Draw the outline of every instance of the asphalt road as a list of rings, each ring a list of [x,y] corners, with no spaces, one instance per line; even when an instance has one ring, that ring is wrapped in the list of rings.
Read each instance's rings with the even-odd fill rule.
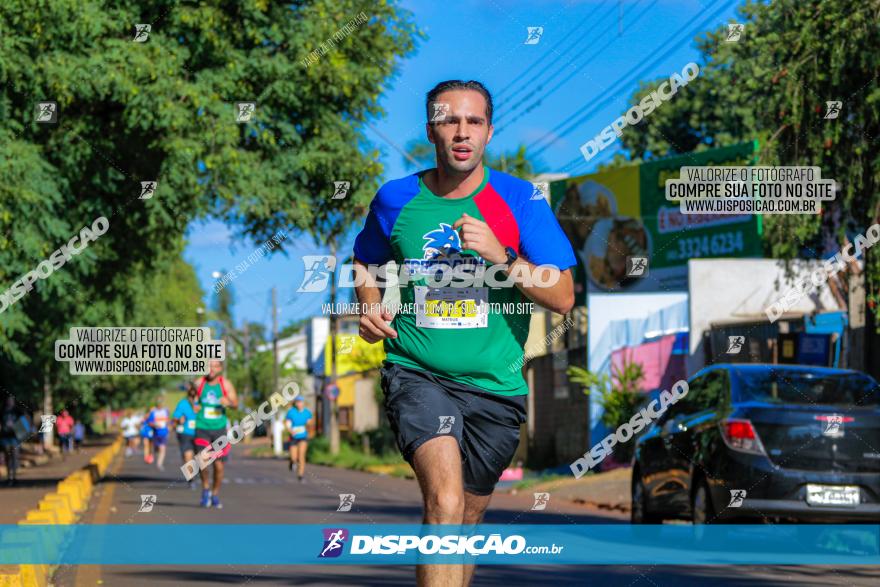
[[[416,482],[333,468],[309,466],[306,484],[299,484],[284,461],[243,457],[239,449],[227,465],[227,478],[222,494],[224,510],[198,508],[198,491],[189,489],[180,474],[177,447],[171,444],[164,473],[145,463],[137,456],[115,464],[99,488],[84,522],[103,524],[167,524],[171,533],[175,524],[311,524],[420,523],[421,505]],[[777,585],[877,585],[880,573],[876,567],[710,566],[657,566],[478,566],[473,586],[552,585],[590,585],[636,587],[727,585],[736,586]],[[413,566],[237,566],[223,563],[222,551],[235,545],[211,549],[193,545],[193,561],[217,561],[211,565],[173,566],[69,566],[60,568],[55,577],[55,585],[170,587],[174,585],[207,586],[229,584],[337,586],[342,585],[414,585]],[[531,495],[496,494],[485,519],[487,523],[533,523],[574,524],[626,523],[626,517],[565,502],[550,502],[545,511],[531,511]],[[340,492],[357,495],[351,512],[337,512]],[[155,494],[158,501],[150,513],[138,513],[142,494]],[[149,548],[149,544],[139,544],[131,548]]]

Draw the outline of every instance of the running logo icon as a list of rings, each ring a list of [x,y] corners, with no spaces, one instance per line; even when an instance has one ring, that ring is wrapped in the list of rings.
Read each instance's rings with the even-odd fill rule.
[[[138,199],[144,200],[152,198],[157,187],[157,181],[141,181],[141,193]]]
[[[535,501],[531,509],[533,511],[538,511],[545,510],[550,498],[550,494],[546,492],[542,493],[534,493],[534,497]]]
[[[41,415],[41,426],[39,432],[42,433],[47,433],[52,431],[56,419],[55,415],[49,414],[51,415]]]
[[[151,24],[135,24],[135,35],[132,41],[138,43],[143,43],[147,41],[149,37],[149,33],[151,32]]]
[[[737,42],[740,38],[744,30],[744,25],[737,23],[728,24],[728,32],[726,42]]]
[[[648,261],[647,257],[635,256],[629,256],[626,258],[627,268],[627,277],[641,277],[645,276],[648,269]]]
[[[345,198],[350,187],[350,182],[346,181],[334,181],[334,193],[331,199],[336,200]]]
[[[455,422],[455,416],[439,416],[440,424],[438,429],[437,434],[445,434],[450,433]]]
[[[141,497],[142,502],[138,510],[139,514],[140,512],[147,513],[152,511],[157,499],[157,495],[149,495],[143,494],[139,497]]]
[[[355,336],[342,336],[338,338],[339,342],[339,347],[337,351],[338,354],[349,354],[352,352],[355,340]]]
[[[832,415],[824,418],[825,420],[825,426],[822,434],[827,437],[834,438],[839,438],[844,436],[843,427],[843,416],[839,415]]]
[[[824,119],[837,119],[839,115],[842,108],[842,101],[826,101],[826,111]]]
[[[450,108],[450,104],[446,103],[433,103],[433,113],[430,122],[443,122],[449,112]]]
[[[331,275],[335,269],[336,259],[332,256],[310,256],[308,255],[303,257],[305,271],[303,280],[297,291],[299,293],[315,293],[324,291],[328,285]]]
[[[746,490],[737,490],[730,490],[730,501],[727,507],[736,508],[741,507],[747,494]]]
[[[36,115],[35,119],[36,123],[53,124],[57,122],[57,103],[53,101],[47,102],[39,102],[36,106]]]
[[[459,233],[448,224],[444,223],[440,223],[440,229],[429,231],[422,236],[427,241],[423,247],[425,254],[424,259],[431,259],[441,257],[447,257],[454,253],[459,253],[461,249],[461,243]]]
[[[728,345],[727,354],[739,354],[742,349],[744,345],[745,340],[745,336],[741,335],[737,335],[733,336],[728,336]]]
[[[541,182],[537,183],[533,183],[533,193],[529,200],[546,200],[549,202],[548,194],[549,192],[549,186],[547,182]]]
[[[250,122],[255,111],[256,106],[255,102],[236,102],[236,122],[243,123]]]
[[[542,36],[544,31],[544,27],[527,27],[527,38],[524,44],[529,45],[533,45],[538,44]]]
[[[340,502],[336,512],[347,512],[351,511],[353,505],[355,500],[355,494],[339,494]]]
[[[347,539],[349,534],[346,529],[323,529],[324,538],[323,547],[317,558],[332,558],[339,557],[342,553],[344,549],[344,544]]]

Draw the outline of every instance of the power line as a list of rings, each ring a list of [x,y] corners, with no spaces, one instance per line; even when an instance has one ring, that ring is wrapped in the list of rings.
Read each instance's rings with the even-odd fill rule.
[[[610,38],[607,42],[588,58],[584,62],[580,67],[561,80],[543,96],[519,113],[514,119],[509,121],[506,126],[511,125],[539,105],[547,98],[553,94],[578,73],[613,43],[619,38]],[[651,4],[645,7],[643,11],[636,16],[632,23],[633,25],[652,8],[656,4],[658,0],[654,0]],[[496,133],[501,131],[503,129],[499,129]]]
[[[542,55],[525,70],[517,76],[504,88],[495,94],[500,98],[508,89],[516,84],[518,80],[526,75],[547,57],[556,52],[548,51]],[[516,95],[531,84],[536,78],[541,76],[542,72],[529,81],[522,85],[508,97],[501,101],[499,105],[499,109],[512,99]],[[561,45],[573,34],[579,30],[591,18],[592,14],[586,17],[582,20],[566,35],[558,43]],[[560,57],[571,51],[583,38],[578,40],[570,47],[563,52]],[[601,21],[604,17],[604,15],[598,19]]]
[[[393,141],[367,121],[365,125],[369,128],[388,144],[396,150],[408,160],[417,168],[418,168],[422,165],[413,158],[410,154],[400,147]]]
[[[560,138],[567,135],[592,116],[614,98],[614,92],[609,89],[608,98],[596,103],[584,114],[576,120],[572,121],[576,114],[571,115],[551,130],[528,146],[527,149],[551,137],[551,141],[530,155],[537,156]],[[661,46],[669,44],[669,48],[633,74],[635,67],[631,69],[614,83],[611,88],[622,86],[632,81],[628,78],[637,78],[642,76],[661,61],[678,49],[677,45],[669,43],[672,38],[680,35],[688,26],[686,24],[668,38]],[[696,27],[686,34],[694,35],[702,31],[708,22],[717,17],[732,2],[721,2],[721,6],[717,10],[707,17]],[[568,127],[557,134],[556,131],[566,126]]]

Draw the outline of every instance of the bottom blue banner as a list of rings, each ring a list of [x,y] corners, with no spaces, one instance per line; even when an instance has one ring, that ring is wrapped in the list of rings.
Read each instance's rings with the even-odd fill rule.
[[[532,565],[614,565],[618,564],[685,565],[734,564],[835,565],[880,565],[880,525],[717,525],[699,526],[677,525],[634,526],[624,525],[493,525],[465,526],[433,525],[126,525],[0,525],[0,564],[213,565],[216,559],[192,557],[192,547],[214,544],[224,563],[246,565],[349,564],[458,564],[465,563]]]

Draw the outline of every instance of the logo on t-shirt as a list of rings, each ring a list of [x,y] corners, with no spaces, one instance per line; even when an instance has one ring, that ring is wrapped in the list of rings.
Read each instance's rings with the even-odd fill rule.
[[[440,228],[428,232],[423,235],[423,239],[427,241],[423,247],[425,259],[432,259],[440,257],[448,257],[454,253],[460,253],[461,249],[461,243],[459,234],[451,225],[444,223],[440,223]]]

